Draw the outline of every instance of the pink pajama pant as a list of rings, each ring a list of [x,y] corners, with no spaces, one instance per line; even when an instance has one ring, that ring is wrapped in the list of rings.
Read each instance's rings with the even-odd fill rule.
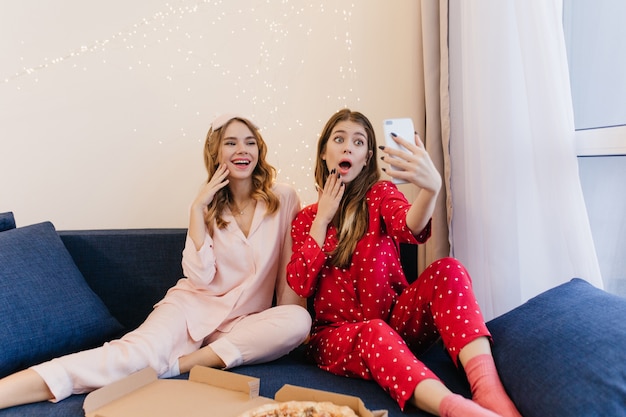
[[[140,327],[119,339],[108,342],[100,347],[64,356],[32,367],[42,378],[54,396],[54,403],[74,394],[89,392],[123,378],[146,367],[152,367],[161,378],[179,375],[178,364],[179,357],[197,350],[204,344],[208,344],[229,368],[243,364],[270,361],[286,354],[301,343],[308,334],[310,326],[310,315],[301,306],[283,305],[241,318],[228,333],[216,331],[203,341],[195,341],[188,335],[185,317],[178,307],[166,303],[156,307]]]
[[[472,290],[470,276],[462,264],[453,258],[443,258],[433,263],[409,286],[399,296],[388,321],[380,319],[329,326],[319,329],[312,337],[309,348],[313,358],[321,368],[336,374],[374,380],[386,390],[403,409],[407,401],[411,398],[418,383],[426,379],[438,379],[435,374],[417,359],[416,355],[423,352],[440,337],[456,365],[460,350],[470,342],[481,336],[491,337]]]

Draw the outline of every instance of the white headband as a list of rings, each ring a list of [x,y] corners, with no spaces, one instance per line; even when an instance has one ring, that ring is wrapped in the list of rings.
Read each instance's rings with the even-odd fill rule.
[[[239,114],[223,114],[216,117],[213,121],[210,126],[210,130],[214,131],[220,128],[224,125],[231,120],[236,118],[243,119],[249,121],[257,130],[258,128],[255,123],[250,120],[250,119]]]

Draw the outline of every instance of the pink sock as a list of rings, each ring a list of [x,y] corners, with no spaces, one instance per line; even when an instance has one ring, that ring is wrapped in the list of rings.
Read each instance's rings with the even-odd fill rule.
[[[483,354],[470,359],[464,367],[471,389],[474,401],[484,407],[497,413],[503,417],[522,417],[516,407],[507,394],[500,380],[493,358],[490,354]]]
[[[456,394],[451,394],[445,396],[441,402],[439,408],[439,414],[443,417],[498,417],[500,416],[491,411],[482,407],[473,401],[465,398],[463,396]]]

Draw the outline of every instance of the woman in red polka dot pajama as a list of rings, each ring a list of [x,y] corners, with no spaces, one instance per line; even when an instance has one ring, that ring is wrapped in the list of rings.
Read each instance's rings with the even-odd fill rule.
[[[344,109],[332,116],[324,128],[318,142],[315,175],[319,196],[318,202],[303,209],[292,223],[293,253],[287,271],[289,285],[302,297],[314,297],[315,319],[307,352],[322,369],[340,375],[374,380],[396,400],[402,409],[409,403],[434,414],[444,416],[520,416],[500,382],[491,353],[489,334],[473,293],[470,276],[461,263],[452,258],[441,259],[428,266],[413,284],[409,285],[400,265],[398,246],[401,242],[424,243],[430,236],[430,221],[441,184],[441,178],[416,133],[414,144],[394,136],[409,152],[403,152],[381,147],[385,154],[381,159],[400,170],[387,170],[391,177],[405,180],[419,187],[417,196],[411,205],[392,182],[379,180],[375,134],[370,122],[363,114]],[[462,364],[472,388],[473,401],[453,393],[416,356],[435,342],[440,336],[454,362]]]

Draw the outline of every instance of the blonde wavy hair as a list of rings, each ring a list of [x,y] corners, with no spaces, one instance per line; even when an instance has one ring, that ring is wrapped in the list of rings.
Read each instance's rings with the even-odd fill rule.
[[[256,140],[259,151],[258,162],[252,174],[252,192],[251,197],[257,200],[265,201],[267,205],[266,215],[271,215],[279,209],[280,201],[272,189],[276,176],[276,169],[266,161],[267,146],[256,126],[249,120],[239,116],[234,116],[221,125],[214,129],[212,124],[207,134],[204,147],[204,163],[208,173],[207,183],[211,179],[218,167],[221,155],[221,147],[226,129],[233,121],[239,121],[243,123],[250,129]],[[213,231],[213,221],[214,219],[218,228],[223,229],[230,223],[223,219],[222,214],[225,208],[234,200],[230,188],[226,186],[217,192],[211,203],[207,207],[205,222],[211,235]]]
[[[368,150],[372,152],[367,164],[355,179],[346,185],[346,189],[332,223],[338,228],[338,245],[332,253],[331,263],[335,266],[345,268],[350,266],[352,255],[359,240],[363,237],[367,230],[369,220],[367,202],[365,196],[368,191],[380,178],[377,160],[377,150],[374,130],[369,120],[362,113],[343,109],[333,115],[327,122],[319,138],[317,148],[317,160],[315,170],[315,181],[322,188],[330,174],[326,163],[320,156],[325,153],[327,143],[335,126],[342,121],[350,121],[360,124],[366,132]]]

